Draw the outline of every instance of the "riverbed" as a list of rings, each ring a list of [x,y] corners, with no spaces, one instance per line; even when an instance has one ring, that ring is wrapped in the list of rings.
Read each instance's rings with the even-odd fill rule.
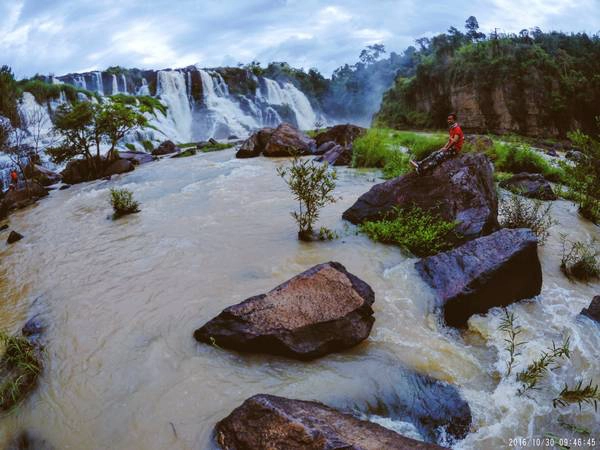
[[[470,319],[469,330],[461,333],[442,326],[433,307],[433,294],[417,275],[412,259],[395,247],[374,243],[340,219],[343,211],[380,179],[377,172],[338,168],[337,203],[325,208],[319,223],[337,231],[339,238],[329,242],[302,243],[296,239],[296,226],[289,213],[297,206],[275,168],[289,162],[284,159],[235,159],[232,149],[186,158],[162,160],[139,167],[132,173],[52,192],[49,198],[10,216],[10,226],[26,237],[14,246],[0,245],[0,287],[4,293],[0,309],[2,327],[16,333],[27,319],[37,313],[47,322],[45,370],[36,391],[15,411],[0,418],[0,448],[23,429],[48,441],[55,449],[211,449],[213,425],[254,393],[268,393],[294,398],[318,400],[336,407],[359,410],[382,424],[415,435],[409,424],[373,416],[373,404],[390,402],[402,386],[398,367],[405,367],[457,385],[473,412],[472,433],[453,447],[463,449],[509,448],[509,438],[554,435],[568,437],[577,436],[558,424],[558,419],[584,426],[600,441],[600,424],[591,407],[553,410],[552,399],[566,381],[571,385],[582,377],[600,383],[600,326],[576,315],[600,292],[599,284],[571,283],[560,273],[560,231],[577,240],[600,239],[600,228],[578,218],[575,204],[555,201],[552,214],[557,221],[547,242],[539,251],[545,279],[541,296],[508,307],[522,327],[524,341],[515,371],[521,370],[554,341],[571,336],[572,359],[548,376],[539,392],[518,397],[515,379],[503,377],[508,356],[498,327],[503,314],[500,309]],[[348,270],[369,283],[375,292],[375,324],[369,339],[351,350],[306,363],[264,355],[244,355],[197,343],[191,333],[229,305],[268,290],[313,265],[331,260],[341,262]],[[109,188],[130,188],[141,205],[141,213],[110,221]]]

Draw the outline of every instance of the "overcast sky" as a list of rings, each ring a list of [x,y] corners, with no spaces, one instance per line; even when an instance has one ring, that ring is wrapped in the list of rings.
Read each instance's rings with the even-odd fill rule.
[[[205,67],[228,65],[257,60],[264,64],[270,61],[286,61],[297,67],[316,67],[325,75],[344,63],[355,63],[361,49],[370,44],[383,43],[389,51],[401,52],[417,38],[442,32],[452,25],[463,30],[465,18],[476,15],[482,31],[488,33],[496,26],[507,33],[538,26],[545,31],[554,30],[595,33],[600,32],[600,0],[358,0],[336,1],[296,0],[0,0],[0,64],[9,64],[19,78],[39,73],[56,75],[102,69],[112,65],[143,68],[181,67],[197,63]]]

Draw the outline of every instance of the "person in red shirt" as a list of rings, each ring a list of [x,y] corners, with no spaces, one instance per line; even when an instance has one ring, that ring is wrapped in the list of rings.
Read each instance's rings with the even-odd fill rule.
[[[12,190],[16,190],[16,189],[18,185],[18,174],[16,170],[14,168],[10,173],[11,183],[9,189]]]
[[[436,151],[421,161],[417,162],[411,160],[411,164],[415,167],[416,174],[421,174],[434,168],[443,162],[455,156],[462,148],[464,141],[464,135],[461,128],[457,122],[457,117],[455,113],[450,113],[447,118],[447,122],[449,127],[449,140],[441,149]]]

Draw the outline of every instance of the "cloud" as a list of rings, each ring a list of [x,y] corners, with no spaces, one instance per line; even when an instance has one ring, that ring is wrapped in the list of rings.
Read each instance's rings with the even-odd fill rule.
[[[367,2],[363,0],[328,1],[310,0],[81,0],[11,0],[0,5],[0,63],[12,66],[18,76],[30,76],[36,73],[64,73],[106,68],[111,65],[144,68],[180,67],[195,63],[208,67],[257,60],[265,64],[271,61],[286,61],[297,67],[316,67],[327,75],[342,64],[355,62],[360,52],[368,44],[383,43],[389,51],[401,52],[417,38],[442,32],[451,26],[462,27],[466,18],[472,14],[478,18],[482,31],[490,33],[495,27],[511,33],[539,25],[543,30],[582,31],[596,34],[600,29],[600,3],[596,0],[531,0],[527,3],[515,0],[454,1],[382,0]]]

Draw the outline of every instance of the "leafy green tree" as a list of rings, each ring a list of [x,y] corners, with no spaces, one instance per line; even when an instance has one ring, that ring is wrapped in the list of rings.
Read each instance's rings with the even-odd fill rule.
[[[128,106],[118,102],[111,102],[98,109],[97,114],[97,122],[100,133],[110,145],[108,156],[109,160],[113,156],[116,146],[121,139],[129,132],[135,129],[147,126],[147,119],[141,114],[137,112]]]
[[[0,69],[0,115],[7,117],[13,125],[18,126],[19,124],[19,117],[17,107],[17,101],[20,96],[20,92],[11,69],[8,65],[3,65]]]
[[[468,30],[466,34],[467,38],[474,42],[485,39],[485,34],[479,31],[479,25],[477,20],[474,16],[470,16],[465,23],[465,29]]]

